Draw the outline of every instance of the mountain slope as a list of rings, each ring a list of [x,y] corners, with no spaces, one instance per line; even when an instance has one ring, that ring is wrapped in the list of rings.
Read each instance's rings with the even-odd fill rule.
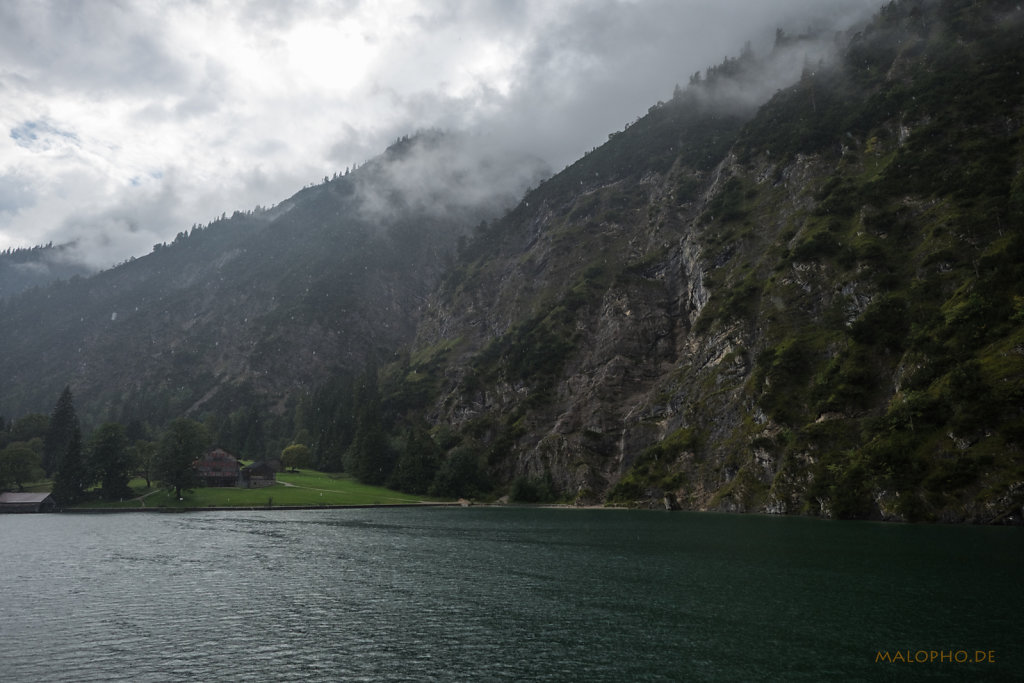
[[[900,2],[887,6],[864,31],[839,38],[844,57],[834,63],[807,64],[799,84],[780,92],[748,119],[706,105],[706,84],[697,83],[537,189],[518,208],[478,237],[433,299],[407,362],[389,371],[396,397],[430,387],[429,405],[409,419],[440,425],[447,445],[485,454],[475,465],[505,488],[547,492],[583,502],[660,505],[665,496],[687,507],[900,519],[1003,520],[1020,516],[1024,493],[1022,396],[1024,391],[1024,235],[1024,177],[1021,12],[1013,2]]]
[[[507,214],[499,210],[508,197],[537,180],[530,172],[506,179],[504,163],[478,163],[480,155],[431,135],[403,141],[357,172],[305,190],[275,208],[227,218],[111,271],[0,301],[0,408],[9,415],[45,409],[69,381],[86,421],[140,418],[158,426],[182,413],[207,420],[226,447],[257,458],[294,441],[310,444],[321,467],[344,468],[366,480],[446,496],[510,495],[514,499],[787,513],[874,519],[1020,522],[1024,515],[1024,84],[1024,13],[1013,0],[898,0],[856,31],[824,38],[778,36],[773,53],[757,59],[749,50],[713,68],[569,167],[536,186]],[[796,56],[804,68],[798,82],[774,92],[769,75]]]
[[[0,253],[0,299],[13,296],[31,288],[45,286],[54,281],[70,279],[75,276],[85,276],[91,274],[91,270],[85,266],[72,262],[66,253],[71,245],[54,246],[52,243],[44,246],[22,249],[9,249]]]
[[[274,208],[236,214],[180,235],[171,245],[158,245],[153,253],[92,277],[40,288],[0,303],[0,374],[4,379],[0,404],[7,415],[46,410],[65,384],[72,384],[87,424],[107,419],[141,419],[157,426],[179,414],[226,413],[242,408],[281,409],[286,401],[318,384],[330,369],[357,369],[385,357],[413,334],[423,293],[433,288],[459,237],[481,220],[495,215],[517,195],[537,165],[524,164],[528,174],[469,197],[443,191],[486,162],[486,156],[465,154],[466,141],[429,133],[399,141],[381,157],[348,174],[305,189]]]

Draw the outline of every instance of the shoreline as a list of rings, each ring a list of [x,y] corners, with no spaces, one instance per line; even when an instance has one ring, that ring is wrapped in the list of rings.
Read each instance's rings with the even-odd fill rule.
[[[132,513],[169,513],[243,510],[250,511],[367,509],[384,508],[411,508],[434,507],[465,508],[475,507],[479,508],[490,507],[506,508],[511,507],[545,509],[598,510],[630,510],[635,508],[595,505],[550,504],[552,503],[530,504],[475,502],[462,500],[445,502],[347,504],[295,505],[258,505],[170,507],[112,507],[72,508],[56,511],[56,514],[70,513],[75,514],[108,514],[125,512]]]
[[[76,514],[106,514],[127,512],[128,513],[165,513],[242,510],[247,511],[311,510],[356,509],[412,507],[470,507],[460,502],[425,502],[418,503],[364,504],[336,505],[300,505],[208,506],[186,507],[150,507],[112,508],[72,508],[61,510],[57,514],[71,513]]]
[[[49,512],[23,513],[19,514],[64,514],[171,513],[226,511],[262,511],[333,510],[391,508],[518,508],[574,510],[611,510],[626,511],[685,512],[701,514],[773,518],[791,518],[813,520],[825,522],[855,522],[871,524],[933,526],[960,526],[1019,527],[1024,525],[1019,519],[1014,518],[983,522],[967,520],[956,522],[909,522],[891,519],[885,520],[841,520],[805,515],[793,515],[758,512],[734,512],[715,510],[689,510],[669,511],[656,508],[649,508],[618,506],[558,504],[547,503],[529,504],[461,501],[443,502],[345,504],[323,505],[264,505],[122,508],[73,508]]]

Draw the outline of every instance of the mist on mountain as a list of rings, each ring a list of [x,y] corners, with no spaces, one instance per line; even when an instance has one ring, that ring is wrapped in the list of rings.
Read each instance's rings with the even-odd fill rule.
[[[42,410],[70,382],[85,423],[147,421],[157,430],[180,415],[202,419],[223,446],[253,459],[272,455],[293,442],[309,446],[318,467],[421,493],[812,515],[847,518],[1002,522],[1020,518],[1022,332],[1021,145],[1021,12],[1014,2],[899,0],[852,30],[787,33],[689,75],[636,118],[552,176],[519,134],[493,139],[470,132],[404,134],[378,157],[324,177],[276,205],[235,212],[158,243],[152,253],[86,279],[31,290],[0,302],[0,411],[13,415]]]

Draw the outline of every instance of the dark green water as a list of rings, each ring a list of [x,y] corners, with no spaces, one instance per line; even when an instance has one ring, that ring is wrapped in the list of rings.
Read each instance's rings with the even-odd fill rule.
[[[808,519],[679,513],[495,508],[407,509],[372,510],[0,516],[0,681],[268,681],[329,680],[553,681],[1021,680],[1024,536],[1021,529],[822,522]],[[876,663],[879,650],[897,658],[935,651],[938,662]],[[975,656],[992,650],[995,663],[940,661]]]

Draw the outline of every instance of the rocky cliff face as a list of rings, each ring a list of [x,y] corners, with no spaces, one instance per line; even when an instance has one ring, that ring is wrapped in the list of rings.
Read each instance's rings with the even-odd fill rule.
[[[1021,398],[1024,382],[1021,277],[1024,90],[1017,74],[1024,57],[1014,33],[1024,25],[1014,3],[900,3],[891,5],[862,32],[839,38],[841,59],[806,68],[802,79],[755,112],[717,106],[699,82],[530,194],[516,210],[480,233],[435,295],[422,321],[409,373],[432,376],[437,392],[424,414],[487,455],[485,465],[498,482],[531,481],[579,503],[661,505],[666,493],[690,508],[900,519],[1006,520],[1022,513]],[[671,150],[671,154],[634,164],[630,150]]]
[[[65,383],[71,383],[86,421],[140,417],[155,425],[184,414],[212,422],[258,457],[296,439],[308,439],[322,467],[341,468],[411,491],[647,506],[677,501],[682,507],[881,519],[1004,522],[1024,518],[1024,84],[1024,13],[1013,0],[902,0],[887,5],[867,27],[826,39],[780,37],[771,56],[729,58],[566,169],[536,186],[507,214],[501,200],[532,177],[504,178],[506,164],[466,165],[473,157],[430,136],[404,141],[358,172],[305,190],[276,208],[227,218],[96,277],[0,300],[0,407],[9,415],[47,408]],[[762,93],[774,63],[802,54],[803,76],[765,101],[747,93]],[[280,415],[273,441],[261,439],[259,419],[234,420],[239,411]],[[420,157],[419,144],[441,153]]]

